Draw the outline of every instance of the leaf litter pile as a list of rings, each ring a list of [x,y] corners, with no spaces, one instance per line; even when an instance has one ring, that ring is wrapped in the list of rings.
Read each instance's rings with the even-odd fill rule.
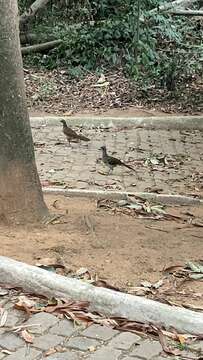
[[[187,224],[191,224],[195,226],[203,227],[203,219],[199,219],[194,217],[192,213],[186,212],[180,215],[178,211],[171,211],[166,209],[166,206],[163,205],[150,203],[149,201],[142,198],[137,197],[133,196],[128,196],[128,200],[111,200],[107,199],[103,200],[97,200],[97,207],[104,209],[114,214],[120,214],[120,213],[134,217],[147,219],[160,220],[175,220]]]
[[[49,71],[45,71],[33,69],[24,69],[28,103],[29,108],[36,110],[59,114],[70,115],[79,112],[86,111],[91,112],[106,111],[110,109],[124,109],[134,105],[140,108],[154,108],[166,112],[182,112],[195,114],[201,111],[201,92],[202,86],[201,79],[196,79],[190,84],[179,91],[179,93],[173,94],[165,89],[161,89],[151,86],[144,90],[141,89],[138,84],[126,78],[121,70],[108,72],[100,76],[90,73],[81,79],[70,79],[67,71],[63,69]]]

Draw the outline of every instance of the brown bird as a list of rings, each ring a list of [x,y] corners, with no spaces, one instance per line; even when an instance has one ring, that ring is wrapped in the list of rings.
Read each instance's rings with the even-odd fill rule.
[[[69,143],[70,146],[70,142],[75,139],[77,140],[90,141],[90,139],[80,134],[78,134],[73,130],[69,127],[67,125],[65,120],[63,120],[59,121],[63,124],[63,132],[67,139]]]
[[[126,164],[119,159],[108,155],[107,152],[106,146],[102,146],[100,149],[102,150],[102,160],[109,168],[109,174],[111,170],[112,172],[114,168],[114,167],[119,166],[123,166],[131,170],[135,171],[132,167]]]

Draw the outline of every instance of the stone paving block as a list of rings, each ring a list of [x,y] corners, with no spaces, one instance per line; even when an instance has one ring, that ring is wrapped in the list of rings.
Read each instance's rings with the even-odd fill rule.
[[[66,343],[65,344],[66,347],[69,347],[78,350],[83,351],[87,351],[89,348],[99,346],[100,344],[100,342],[94,339],[87,338],[83,337],[76,337],[72,338]]]
[[[63,336],[69,336],[73,334],[73,333],[77,331],[77,330],[76,326],[75,328],[73,322],[69,320],[61,320],[60,322],[55,325],[55,326],[50,329],[50,333]]]
[[[121,333],[112,339],[109,344],[112,348],[115,348],[125,350],[129,349],[132,345],[137,343],[141,341],[141,339],[138,335],[130,333],[131,332],[124,332],[122,333]]]
[[[24,313],[22,311],[20,312],[14,309],[10,309],[8,312],[6,322],[4,326],[7,327],[13,327],[18,323],[20,324],[22,322],[27,318],[24,316],[23,317]]]
[[[0,347],[11,351],[15,351],[16,349],[21,347],[25,344],[24,340],[23,340],[18,336],[12,333],[11,333],[8,332],[1,335],[0,336]]]
[[[48,334],[35,338],[35,339],[33,343],[33,346],[42,350],[47,350],[51,348],[53,348],[58,345],[63,343],[64,342],[64,338],[60,336],[52,334]]]
[[[130,356],[134,356],[141,357],[148,360],[153,358],[155,356],[159,357],[157,356],[161,353],[162,349],[162,348],[159,342],[157,341],[145,340],[133,350],[130,354]]]
[[[109,340],[114,336],[119,333],[117,330],[113,330],[112,328],[104,326],[96,325],[96,324],[88,327],[82,334],[85,336],[101,340],[105,341]]]
[[[92,360],[115,360],[119,359],[120,355],[121,355],[121,351],[113,348],[109,346],[105,347],[104,347],[98,350],[93,354],[89,356],[89,359]],[[130,359],[132,360],[132,358]]]
[[[14,353],[5,358],[8,360],[37,360],[41,358],[41,352],[38,350],[31,348],[27,348],[25,345],[25,347],[20,349]]]
[[[81,359],[81,358],[80,354],[71,352],[72,351],[68,351],[66,352],[53,354],[53,355],[46,357],[47,360],[77,360]]]
[[[194,343],[190,345],[189,344],[189,349],[197,351],[200,351],[201,354],[203,354],[203,341],[199,341]]]
[[[22,311],[14,310],[16,309],[11,309],[8,313],[8,314],[5,326],[8,327],[14,327],[16,324],[20,324],[21,323],[25,320],[26,316]]]
[[[57,317],[51,314],[46,313],[42,312],[43,313],[38,313],[32,316],[25,324],[26,325],[31,325],[36,324],[36,327],[33,326],[29,328],[29,332],[38,334],[42,334],[44,332],[52,326],[54,326],[59,320]]]

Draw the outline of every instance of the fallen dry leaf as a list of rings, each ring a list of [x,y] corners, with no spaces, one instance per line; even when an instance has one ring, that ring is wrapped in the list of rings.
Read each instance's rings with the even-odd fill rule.
[[[181,355],[181,351],[179,349],[175,349],[171,346],[167,345],[166,340],[163,333],[161,329],[157,329],[160,342],[161,345],[163,349],[167,354],[174,355],[176,356]]]
[[[33,343],[34,337],[34,336],[30,334],[27,330],[22,330],[21,333],[21,337],[28,343]]]
[[[30,317],[31,313],[31,311],[26,305],[22,303],[23,304],[18,303],[17,302],[14,306],[15,309],[20,310],[26,312],[27,316]]]
[[[55,348],[51,348],[45,352],[45,355],[46,357],[53,354],[57,352]]]
[[[96,348],[95,346],[91,346],[88,348],[89,352],[93,352],[97,349]]]
[[[13,352],[10,351],[5,349],[3,349],[2,348],[1,353],[8,355],[11,355]]]
[[[8,311],[4,309],[1,308],[1,314],[0,327],[3,327],[6,323],[8,315]]]
[[[17,304],[17,305],[21,306],[19,305],[24,305],[28,308],[32,308],[35,304],[35,301],[31,299],[24,295],[20,295],[22,296],[19,296]]]
[[[8,295],[9,291],[5,289],[1,288],[0,289],[0,296],[3,296]]]

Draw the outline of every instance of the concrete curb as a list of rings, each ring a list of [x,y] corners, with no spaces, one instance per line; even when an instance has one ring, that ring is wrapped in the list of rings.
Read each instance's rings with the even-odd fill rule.
[[[25,291],[54,298],[70,299],[76,301],[87,301],[90,305],[89,307],[90,311],[96,311],[107,316],[125,318],[134,321],[162,326],[166,329],[174,328],[181,333],[188,333],[198,335],[202,335],[203,331],[203,314],[175,306],[171,306],[145,298],[100,287],[96,287],[86,282],[79,280],[58,275],[50,272],[6,257],[0,256],[0,280],[1,284],[10,285],[21,288]]]
[[[147,129],[159,129],[168,130],[172,129],[177,130],[199,130],[203,131],[203,116],[175,116],[153,117],[127,117],[129,118],[121,117],[100,117],[96,116],[88,117],[66,117],[60,116],[56,117],[50,116],[44,117],[30,117],[31,126],[61,126],[60,120],[65,119],[69,125],[78,126],[82,126],[86,128],[103,127],[103,128],[124,127],[141,127]]]
[[[192,197],[179,195],[161,194],[141,192],[134,192],[136,193],[117,191],[113,191],[93,190],[65,189],[57,187],[44,187],[43,190],[44,194],[61,195],[69,197],[77,197],[99,199],[107,199],[118,200],[125,199],[129,197],[136,197],[155,202],[156,203],[170,205],[175,205],[196,206],[203,206],[203,200]]]

